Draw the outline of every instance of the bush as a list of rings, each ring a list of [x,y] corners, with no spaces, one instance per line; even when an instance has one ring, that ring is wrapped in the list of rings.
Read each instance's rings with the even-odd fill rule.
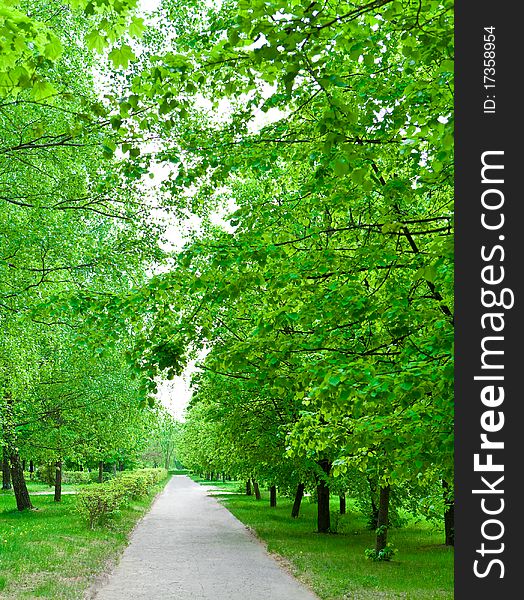
[[[55,472],[56,466],[50,463],[45,465],[37,467],[35,471],[35,479],[40,482],[45,483],[50,486],[55,486]]]
[[[117,491],[110,489],[109,485],[105,486],[101,485],[93,489],[85,490],[77,495],[77,508],[80,513],[88,519],[90,529],[94,529],[95,525],[101,525],[110,516],[123,505],[122,499]]]
[[[365,551],[365,557],[376,562],[385,561],[390,561],[396,553],[397,549],[391,544],[387,544],[383,549],[378,552],[373,548],[367,549]]]
[[[62,484],[86,484],[91,483],[92,479],[91,477],[91,473],[87,471],[62,471]]]
[[[91,529],[102,524],[112,515],[129,502],[130,499],[138,499],[148,495],[152,486],[167,477],[167,470],[160,469],[143,469],[120,473],[109,482],[82,490],[77,496],[77,509],[88,521]]]
[[[98,469],[94,469],[89,472],[90,482],[97,483],[98,483],[98,478],[99,476]],[[103,481],[106,482],[114,478],[115,476],[112,471],[103,471]]]

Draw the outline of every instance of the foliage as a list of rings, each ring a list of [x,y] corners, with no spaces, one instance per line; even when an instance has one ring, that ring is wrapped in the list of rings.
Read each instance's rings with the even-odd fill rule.
[[[88,484],[93,482],[92,473],[85,471],[62,471],[62,484]]]
[[[140,499],[148,495],[152,486],[166,479],[168,472],[164,469],[141,469],[136,471],[125,472],[107,483],[83,489],[77,496],[77,508],[81,515],[87,519],[91,529],[106,522],[108,518],[118,511],[132,499]]]
[[[192,469],[226,473],[276,486],[291,495],[300,482],[311,492],[321,480],[336,494],[350,491],[374,521],[380,487],[391,486],[392,520],[404,507],[435,518],[453,497],[453,6],[450,0],[426,2],[388,0],[283,3],[272,0],[226,0],[220,4],[164,0],[151,28],[136,11],[136,0],[77,0],[32,4],[10,0],[0,14],[0,191],[0,327],[0,397],[2,445],[43,463],[64,460],[77,465],[141,460],[169,467],[174,455]],[[195,357],[200,358],[186,423],[180,427],[154,405],[159,378],[173,378]],[[158,247],[164,230],[157,213],[175,220],[198,219],[199,227],[186,237],[182,248],[169,254]],[[93,497],[94,514],[109,513],[126,484],[121,479],[108,496]],[[136,482],[136,494],[147,484]]]
[[[174,463],[177,464],[177,457],[180,437],[181,435],[181,424],[175,420],[169,412],[161,407],[157,407],[154,421],[148,435],[148,444],[141,457],[144,462],[151,464],[155,467],[161,465],[168,471]]]
[[[377,552],[375,548],[369,548],[365,550],[365,554],[366,558],[376,562],[387,561],[391,561],[397,550],[392,544],[387,544],[385,547]]]
[[[77,503],[77,507],[81,515],[87,518],[90,528],[93,529],[97,524],[99,525],[106,521],[109,516],[110,516],[122,506],[124,497],[122,490],[111,487],[107,484],[106,486],[82,491],[78,496]]]
[[[152,219],[150,202],[143,198],[141,177],[145,171],[129,161],[118,161],[113,155],[115,129],[107,99],[102,100],[96,73],[97,60],[89,46],[96,33],[104,39],[96,44],[97,50],[122,48],[119,38],[131,27],[131,35],[140,35],[141,19],[133,15],[136,1],[106,2],[75,0],[71,2],[7,2],[0,12],[0,227],[0,409],[1,443],[40,465],[69,460],[81,464],[137,458],[147,443],[147,432],[156,420],[148,405],[147,380],[129,359],[134,343],[129,326],[115,303],[112,312],[119,324],[104,327],[88,321],[83,307],[111,294],[124,295],[132,286],[146,281],[149,265],[163,257],[157,242],[160,229]]]

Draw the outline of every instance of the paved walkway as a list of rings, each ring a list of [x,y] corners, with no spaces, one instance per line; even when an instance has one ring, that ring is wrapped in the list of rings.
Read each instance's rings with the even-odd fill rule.
[[[280,567],[264,548],[235,517],[216,500],[206,494],[206,489],[184,475],[174,475],[151,509],[138,525],[116,569],[107,582],[94,597],[98,600],[247,600],[316,600],[316,596]]]

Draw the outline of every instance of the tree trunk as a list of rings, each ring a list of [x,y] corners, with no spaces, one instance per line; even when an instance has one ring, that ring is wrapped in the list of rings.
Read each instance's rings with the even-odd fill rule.
[[[249,479],[247,479],[246,484],[246,495],[250,496],[252,495],[251,480]]]
[[[11,485],[11,479],[9,463],[7,450],[4,446],[2,460],[2,490],[10,490],[12,486]]]
[[[443,480],[442,484],[444,491],[444,495],[445,509],[444,513],[445,535],[445,546],[454,546],[454,542],[455,538],[454,533],[454,500],[449,492],[449,485],[447,481]]]
[[[99,483],[103,483],[104,477],[103,472],[104,474],[103,468],[104,470],[104,463],[103,461],[99,461],[98,466],[98,481]]]
[[[120,461],[119,466],[119,471],[124,471],[124,462],[122,461]]]
[[[34,463],[31,459],[30,462],[29,467],[30,479],[32,480],[34,476]]]
[[[345,515],[346,513],[346,498],[345,493],[340,495],[339,496],[339,511],[341,515]]]
[[[56,502],[60,502],[62,493],[62,464],[61,460],[56,462],[55,475],[54,500]]]
[[[270,485],[270,507],[276,507],[277,505],[277,492],[276,485],[272,485],[271,487]]]
[[[115,477],[117,473],[117,466],[116,462],[112,464],[112,472]]]
[[[378,511],[377,528],[375,552],[378,553],[386,547],[389,521],[388,515],[389,511],[390,487],[389,485],[380,488],[379,505]]]
[[[330,510],[329,499],[330,495],[329,488],[324,478],[318,478],[317,483],[317,529],[319,533],[328,533],[330,529]],[[324,459],[318,462],[319,465],[327,476],[329,474],[331,467],[330,461]]]
[[[253,487],[256,500],[260,500],[261,499],[261,495],[258,482],[254,481],[253,482]]]
[[[170,465],[171,461],[171,457],[170,453],[167,453],[165,457],[164,465],[164,469],[169,470]]]
[[[26,484],[22,467],[22,464],[18,452],[12,450],[9,457],[11,478],[13,488],[16,500],[17,508],[20,511],[33,508],[29,495]]]
[[[297,518],[299,515],[302,498],[303,498],[305,485],[303,483],[299,483],[297,486],[296,492],[292,509],[291,516],[293,518]]]

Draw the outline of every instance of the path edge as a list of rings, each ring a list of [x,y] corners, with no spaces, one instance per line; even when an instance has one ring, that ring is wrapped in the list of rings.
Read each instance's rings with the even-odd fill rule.
[[[118,555],[108,558],[103,564],[102,570],[97,573],[90,578],[90,584],[83,593],[82,600],[95,600],[100,590],[105,586],[116,569],[136,530],[143,520],[150,512],[160,496],[165,490],[173,475],[168,476],[162,489],[157,492],[152,500],[149,508],[136,522],[131,530],[127,534],[126,544],[122,548]]]
[[[259,536],[254,528],[246,524],[230,511],[227,506],[223,503],[222,498],[215,498],[218,503],[230,513],[230,515],[240,523],[254,540],[263,547],[265,553],[272,559],[290,576],[302,585],[307,588],[308,591],[319,600],[321,600],[316,591],[312,588],[310,583],[302,579],[295,565],[287,558],[273,551],[269,551],[267,542],[260,537]],[[209,495],[209,497],[213,497],[213,495]]]

